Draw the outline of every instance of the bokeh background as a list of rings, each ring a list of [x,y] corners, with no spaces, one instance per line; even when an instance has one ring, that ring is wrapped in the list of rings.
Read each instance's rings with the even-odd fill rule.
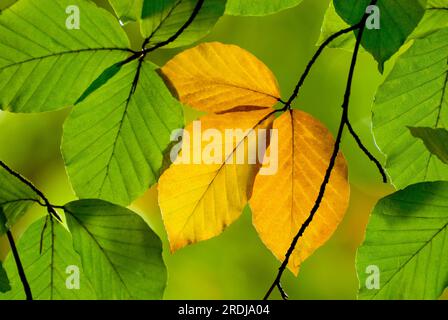
[[[280,263],[263,245],[251,223],[250,211],[247,207],[240,219],[217,238],[180,250],[174,254],[170,253],[166,235],[157,202],[157,188],[153,187],[131,207],[142,215],[163,240],[165,252],[164,256],[169,274],[168,284],[165,295],[166,299],[261,299],[275,276]],[[350,207],[344,220],[330,241],[304,263],[297,278],[287,271],[284,278],[284,287],[293,299],[355,299],[358,285],[355,269],[356,249],[362,241],[370,212],[378,199],[392,192],[392,187],[381,184],[381,178],[375,168],[358,148],[350,136],[344,137],[343,150],[349,164],[352,193]],[[284,99],[288,98],[307,63],[315,51],[324,14],[330,0],[305,0],[297,7],[268,17],[223,17],[209,36],[201,41],[217,41],[239,45],[253,53],[272,69],[278,78]],[[70,110],[40,114],[11,114],[0,111],[0,158],[30,179],[57,205],[76,199],[68,181],[59,149],[63,122]],[[322,121],[335,133],[339,123],[342,102],[351,54],[343,50],[327,49],[315,66],[294,107],[310,113]],[[382,79],[372,58],[366,54],[361,54],[357,67],[351,103],[350,116],[353,125],[371,151],[380,159],[385,159],[375,146],[371,131],[371,106],[375,92]],[[13,230],[18,237],[31,222],[44,213],[41,208],[35,207]],[[161,66],[177,53],[186,48],[176,50],[159,50],[147,57]],[[142,40],[136,25],[128,25],[126,29],[136,49],[140,47]],[[0,260],[8,253],[5,239],[0,239]],[[199,114],[190,109],[185,109],[187,122],[195,119]],[[14,0],[1,0],[0,9],[6,8]],[[106,1],[97,0],[98,5],[111,10]],[[267,197],[264,201],[276,201]],[[273,298],[280,298],[276,292]]]

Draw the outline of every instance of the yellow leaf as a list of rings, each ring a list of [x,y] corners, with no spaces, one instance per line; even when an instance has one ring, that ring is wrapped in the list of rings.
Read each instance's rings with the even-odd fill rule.
[[[240,216],[251,195],[254,180],[263,159],[264,153],[260,156],[261,160],[254,164],[249,163],[247,156],[258,152],[254,149],[254,144],[249,142],[251,135],[257,135],[261,129],[269,129],[272,125],[273,120],[272,109],[265,109],[260,111],[246,112],[238,112],[221,115],[209,115],[200,119],[200,130],[197,122],[189,126],[184,133],[182,144],[182,151],[176,161],[162,176],[159,181],[159,203],[170,243],[171,251],[177,250],[187,245],[212,238],[220,234],[223,230]],[[226,129],[241,129],[243,133],[237,138],[213,139],[200,137],[212,128],[216,134],[225,134]],[[206,154],[216,155],[222,149],[222,155],[212,164],[207,164]],[[242,153],[244,157],[243,164],[237,164],[236,160]],[[216,152],[206,151],[212,149]]]
[[[278,129],[279,154],[279,169],[275,175],[267,176],[257,175],[250,204],[253,214],[253,223],[265,245],[270,249],[279,260],[283,261],[286,253],[294,237],[308,216],[316,200],[334,149],[334,138],[325,126],[308,114],[300,111],[294,110],[284,114],[274,121],[274,129]],[[347,175],[347,166],[343,154],[339,155],[322,203],[311,224],[304,233],[291,257],[288,267],[293,273],[297,274],[301,263],[329,239],[342,219],[348,207],[350,189]]]
[[[241,111],[254,108],[265,108],[272,107],[278,102],[280,95],[276,79],[272,72],[259,60],[253,55],[237,46],[215,42],[202,44],[194,48],[185,51],[175,57],[162,68],[162,73],[169,83],[176,91],[181,102],[202,111],[216,113],[220,113],[235,109]]]

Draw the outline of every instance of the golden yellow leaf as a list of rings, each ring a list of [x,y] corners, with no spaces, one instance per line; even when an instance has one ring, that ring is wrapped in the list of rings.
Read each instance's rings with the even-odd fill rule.
[[[197,129],[199,121],[187,127],[183,137],[182,148],[178,158],[162,176],[159,181],[159,203],[170,243],[171,250],[175,251],[189,244],[209,239],[220,234],[223,230],[240,216],[251,195],[254,180],[263,159],[264,153],[260,156],[261,160],[254,164],[249,163],[247,156],[258,151],[253,150],[254,144],[249,142],[253,134],[257,135],[261,129],[269,129],[272,125],[273,120],[272,109],[265,109],[260,111],[246,112],[238,112],[221,115],[209,115],[200,119],[201,129]],[[222,139],[200,136],[212,131],[217,135],[225,133],[227,129],[243,129],[238,138],[228,138]],[[243,164],[237,164],[236,160],[242,153],[244,157]],[[209,164],[210,157],[204,157],[208,154],[215,157],[215,163]],[[220,157],[216,155],[222,150]],[[202,140],[202,144],[196,144]]]
[[[280,96],[277,80],[271,71],[259,60],[252,54],[237,46],[215,42],[202,44],[194,48],[185,51],[175,57],[162,68],[162,73],[169,83],[176,91],[181,102],[199,110],[207,112],[220,113],[234,109],[242,111],[253,106],[255,108],[272,107],[277,103]]]
[[[253,193],[250,203],[253,214],[253,223],[265,245],[270,249],[279,260],[283,261],[286,253],[294,237],[308,216],[316,200],[334,149],[334,139],[324,125],[305,112],[295,110],[285,113],[274,122],[273,129],[278,129],[279,154],[279,169],[275,175],[267,176],[258,175],[255,181]],[[306,230],[291,258],[288,268],[297,275],[301,263],[329,239],[342,219],[348,206],[350,189],[347,175],[347,166],[343,155],[339,154],[336,164],[327,187],[324,199],[311,224]]]

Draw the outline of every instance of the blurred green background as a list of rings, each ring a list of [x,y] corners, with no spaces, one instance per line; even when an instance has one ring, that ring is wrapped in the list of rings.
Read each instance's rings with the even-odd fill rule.
[[[275,276],[280,263],[262,244],[251,223],[250,210],[246,210],[240,219],[219,237],[181,250],[171,255],[157,203],[157,190],[153,187],[146,195],[134,203],[133,208],[143,216],[164,241],[165,259],[170,274],[165,299],[261,299]],[[342,150],[348,160],[352,190],[350,208],[343,222],[329,242],[304,263],[297,279],[288,271],[284,278],[284,287],[293,299],[355,299],[358,286],[355,267],[356,249],[362,241],[369,214],[377,200],[393,191],[391,187],[383,185],[376,169],[356,146],[352,138],[346,134]],[[297,7],[268,17],[223,17],[209,36],[203,40],[235,44],[253,53],[272,69],[278,78],[284,99],[288,98],[304,68],[316,49],[315,44],[319,36],[322,18],[330,0],[305,0]],[[70,110],[34,115],[0,113],[0,158],[30,179],[56,204],[62,204],[75,198],[67,178],[59,149],[63,122]],[[338,49],[327,49],[315,66],[294,107],[307,111],[319,119],[335,132],[339,123],[342,101],[351,54]],[[382,160],[385,160],[375,146],[371,132],[370,120],[373,97],[382,78],[373,59],[366,54],[361,54],[356,72],[350,110],[351,122],[371,151]],[[147,58],[161,65],[182,50],[159,50]],[[36,207],[17,226],[14,231],[17,236],[39,215],[45,214],[41,208]],[[136,49],[140,47],[142,41],[137,26],[131,25],[126,28]],[[0,242],[0,259],[7,253],[7,244],[3,238]],[[191,110],[186,110],[187,122],[192,120],[199,115]],[[15,1],[7,0],[0,3],[0,8],[4,8]],[[109,10],[107,1],[94,1]]]

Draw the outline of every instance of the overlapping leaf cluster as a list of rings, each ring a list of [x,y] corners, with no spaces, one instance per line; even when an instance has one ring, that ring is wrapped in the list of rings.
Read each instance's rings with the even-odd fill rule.
[[[238,47],[219,43],[206,43],[179,54],[160,70],[146,57],[152,50],[188,45],[204,37],[224,13],[235,15],[265,15],[298,5],[302,0],[109,0],[119,19],[87,0],[20,0],[0,14],[0,110],[18,113],[44,112],[73,107],[64,127],[62,152],[71,184],[79,200],[58,208],[65,212],[66,223],[62,224],[51,216],[42,218],[30,227],[20,240],[18,247],[35,299],[86,298],[113,299],[162,298],[167,274],[161,256],[161,241],[141,218],[125,208],[159,180],[159,201],[172,250],[216,236],[239,217],[244,207],[249,203],[253,214],[253,223],[266,246],[281,260],[314,205],[333,150],[334,140],[323,124],[304,112],[289,108],[273,109],[281,100],[276,79],[270,70],[253,55]],[[361,298],[437,298],[448,285],[448,230],[448,145],[448,15],[448,0],[378,0],[381,29],[365,30],[361,46],[377,60],[381,73],[389,63],[393,67],[376,94],[373,110],[373,132],[378,146],[387,157],[386,168],[394,186],[402,190],[380,201],[375,208],[357,259]],[[221,154],[220,162],[195,164],[176,162],[163,174],[172,131],[184,127],[182,104],[207,112],[200,120],[203,130],[241,129],[246,133],[228,149],[222,141],[214,140],[207,147],[210,154]],[[313,222],[305,231],[287,266],[296,274],[302,262],[331,236],[345,213],[349,198],[346,163],[341,153],[337,158],[325,195]],[[2,166],[0,170],[0,235],[8,232],[33,204],[49,206],[35,189]],[[249,147],[248,134],[261,129],[277,129],[278,151],[273,139],[262,158],[278,154],[279,170],[271,176],[259,175],[261,164],[231,164],[240,148]],[[358,24],[371,0],[333,0],[324,19],[321,43],[336,31]],[[4,298],[24,298],[12,254],[0,266],[0,292],[7,292]],[[132,49],[120,23],[139,23],[142,37],[142,48]],[[66,28],[66,7],[74,5],[81,9],[81,29]],[[376,265],[381,272],[379,289],[367,289],[365,268]],[[68,266],[78,266],[81,277],[81,290],[71,290],[66,282]],[[359,28],[352,34],[343,35],[330,44],[334,47],[352,49]],[[193,145],[185,139],[178,159],[196,152]],[[257,151],[249,149],[244,152],[246,157]]]
[[[41,218],[27,229],[19,241],[18,250],[34,299],[157,299],[162,297],[166,281],[166,270],[161,256],[162,246],[159,238],[137,214],[125,208],[100,200],[79,200],[67,204],[61,208],[66,214],[67,226],[49,216]],[[2,191],[0,195],[0,205],[1,235],[5,234],[18,218],[23,216],[32,204],[42,204],[41,196],[21,180],[10,174],[0,167]],[[2,265],[0,272],[0,292],[8,292],[0,296],[1,299],[20,299],[25,298],[19,273],[16,269],[16,263],[11,252]],[[67,283],[71,268],[76,268],[74,276],[79,286],[73,288]]]
[[[381,17],[381,29],[368,31],[363,41],[364,48],[376,58],[382,71],[386,61],[390,59],[394,66],[377,92],[373,106],[373,132],[377,145],[387,158],[386,168],[394,186],[402,190],[381,200],[374,209],[367,231],[365,241],[358,251],[357,266],[360,283],[359,298],[394,299],[437,299],[448,285],[448,245],[448,209],[446,199],[448,180],[447,154],[448,150],[448,80],[448,0],[398,1],[378,0]],[[369,1],[352,1],[334,0],[327,11],[322,29],[321,42],[333,32],[353,24],[369,3]],[[377,266],[380,271],[379,288],[369,289],[365,282],[369,280],[368,266]],[[348,34],[331,43],[335,47],[349,49],[354,41],[353,34]],[[406,42],[408,48],[400,50]]]
[[[217,43],[207,43],[181,53],[163,67],[162,72],[176,92],[181,102],[211,114],[200,119],[203,130],[215,127],[223,133],[225,129],[242,129],[245,133],[234,141],[223,141],[219,139],[212,139],[206,148],[224,149],[223,156],[217,164],[209,165],[205,161],[195,164],[174,163],[162,176],[159,185],[159,202],[170,240],[172,250],[215,236],[240,216],[248,201],[253,212],[253,223],[265,244],[281,261],[297,231],[306,220],[316,198],[333,150],[334,139],[325,126],[308,114],[298,110],[276,110],[271,108],[281,100],[277,82],[272,72],[255,57],[239,47]],[[349,198],[346,164],[342,154],[338,157],[336,167],[329,185],[329,191],[312,227],[307,230],[300,248],[290,261],[289,268],[296,274],[301,263],[331,236],[345,213]],[[248,144],[249,135],[261,128],[274,130],[276,136],[264,154],[278,163],[278,170],[266,175],[258,174],[263,161],[250,165],[247,157],[245,164],[235,164],[234,159],[242,147],[249,154],[256,154],[265,151]],[[194,139],[193,135],[190,140],[184,141],[181,153],[193,153]],[[234,143],[233,148],[225,148],[228,143]],[[276,120],[274,115],[284,112]]]
[[[157,72],[158,67],[148,60],[147,53],[162,47],[173,48],[190,44],[205,36],[225,12],[235,15],[260,15],[273,13],[297,5],[301,0],[262,1],[214,0],[139,0],[133,1],[109,0],[119,20],[90,1],[84,0],[20,0],[0,14],[0,110],[17,113],[47,112],[73,106],[72,112],[64,124],[62,151],[70,181],[77,196],[82,199],[59,208],[66,213],[66,224],[62,224],[51,216],[42,218],[30,227],[20,240],[18,247],[34,299],[76,299],[80,298],[119,299],[161,298],[166,282],[166,271],[161,256],[161,242],[141,218],[122,206],[127,206],[158,180],[163,168],[165,155],[169,148],[171,132],[184,126],[181,103],[174,98]],[[50,206],[26,181],[11,173],[4,165],[0,171],[0,231],[3,235],[26,213],[30,205]],[[12,253],[0,266],[0,291],[8,293],[1,298],[24,298]],[[136,51],[131,48],[126,34],[119,25],[134,22],[140,24],[143,46]],[[71,266],[79,267],[81,290],[70,290],[66,282],[66,269]],[[67,8],[75,6],[79,9],[81,21],[79,30],[66,27]]]
[[[64,126],[64,141],[62,150],[73,187],[80,198],[104,200],[81,200],[64,206],[69,231],[53,218],[43,218],[30,227],[21,239],[18,248],[35,299],[87,298],[114,299],[145,298],[161,298],[166,282],[166,271],[161,256],[161,242],[145,222],[134,213],[115,204],[127,205],[157,180],[163,159],[163,151],[168,146],[170,131],[183,126],[181,105],[171,95],[156,71],[157,67],[131,50],[126,34],[112,15],[88,1],[40,1],[38,5],[33,1],[21,0],[3,12],[0,18],[1,53],[0,58],[0,108],[12,112],[43,112],[76,105]],[[162,1],[150,1],[144,7],[146,16],[141,19],[142,33],[146,36],[145,49],[171,37],[188,20],[197,1],[182,1],[178,3]],[[1,182],[2,234],[12,227],[32,203],[41,201],[38,195],[3,168],[0,172]],[[177,46],[195,41],[206,34],[224,11],[225,1],[217,0],[204,6],[196,23],[192,22],[189,30],[171,42],[169,46]],[[1,291],[12,290],[1,298],[24,298],[13,257],[9,255],[1,269]],[[70,290],[66,285],[66,268],[72,265],[81,269],[81,290]],[[77,5],[81,14],[81,27],[78,31],[66,28],[66,7]],[[124,5],[126,1],[114,1],[113,4]]]

